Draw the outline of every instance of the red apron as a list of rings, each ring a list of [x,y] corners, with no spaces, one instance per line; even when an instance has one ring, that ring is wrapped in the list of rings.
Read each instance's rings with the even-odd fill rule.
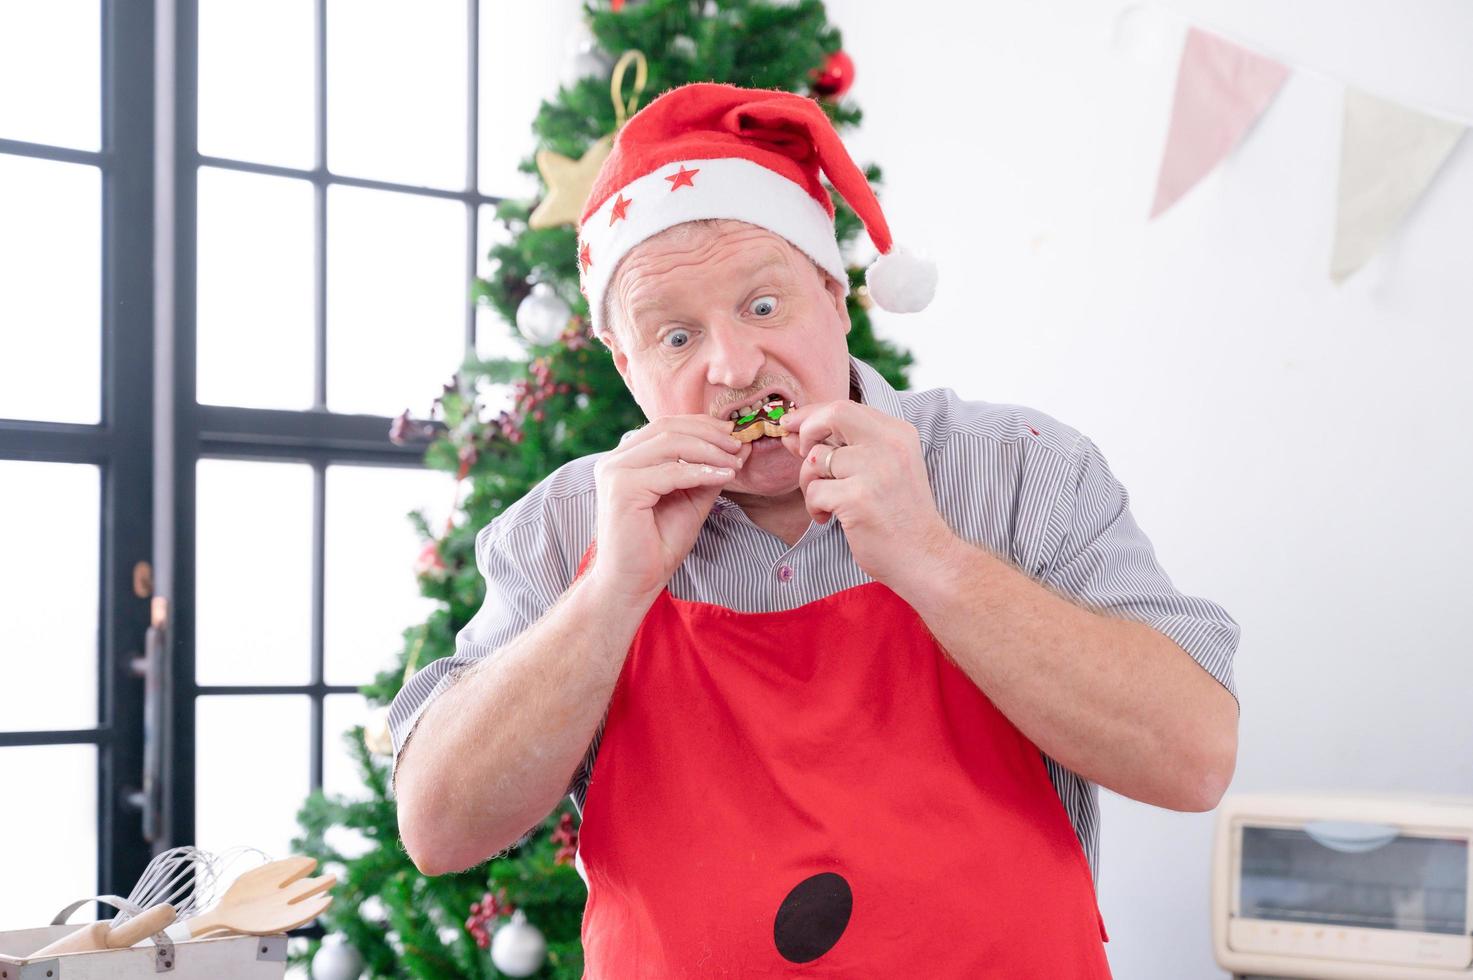
[[[886,586],[873,581],[791,610],[750,614],[661,594],[639,627],[616,685],[583,811],[578,854],[589,892],[582,928],[587,980],[704,977],[890,977],[1109,980],[1105,934],[1086,857],[1037,750],[943,652],[916,612]],[[581,576],[595,553],[592,545],[578,567]]]

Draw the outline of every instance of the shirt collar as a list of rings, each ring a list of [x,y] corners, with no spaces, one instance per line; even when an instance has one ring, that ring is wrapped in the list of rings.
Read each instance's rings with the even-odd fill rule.
[[[904,419],[901,403],[896,391],[875,368],[850,354],[849,359],[849,369],[851,386],[857,389],[862,403],[897,419]]]

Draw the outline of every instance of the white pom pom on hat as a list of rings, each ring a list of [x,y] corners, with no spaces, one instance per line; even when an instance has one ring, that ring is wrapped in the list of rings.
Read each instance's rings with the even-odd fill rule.
[[[619,260],[639,242],[679,223],[710,218],[741,220],[782,235],[848,289],[848,275],[835,238],[833,202],[821,174],[856,212],[880,255],[865,273],[869,295],[880,308],[897,313],[918,312],[933,299],[938,276],[935,264],[893,244],[886,220],[867,179],[850,157],[820,104],[810,98],[779,90],[751,89],[716,83],[694,83],[669,90],[631,117],[618,133],[585,204],[579,230],[578,253],[580,286],[589,300],[595,331],[602,330],[603,298]]]
[[[933,299],[938,279],[938,271],[935,263],[899,247],[893,247],[889,252],[881,255],[866,269],[866,283],[870,297],[882,308],[890,312],[903,313],[917,312],[925,308]]]

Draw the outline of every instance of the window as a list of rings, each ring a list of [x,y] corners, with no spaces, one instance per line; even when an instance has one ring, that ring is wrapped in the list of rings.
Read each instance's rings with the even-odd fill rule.
[[[454,480],[420,465],[423,446],[394,446],[387,438],[390,419],[407,409],[420,419],[476,341],[476,312],[469,293],[480,247],[478,225],[497,200],[479,189],[477,91],[479,4],[445,1],[418,6],[351,0],[241,4],[223,0],[177,3],[175,176],[177,317],[174,356],[174,512],[180,531],[172,553],[177,664],[174,766],[194,777],[172,785],[173,823],[183,838],[213,851],[244,843],[282,854],[297,829],[295,811],[311,787],[351,793],[360,783],[340,736],[368,713],[356,689],[393,661],[405,630],[428,615],[412,572],[420,543],[406,515],[416,508],[443,524],[453,506]],[[259,70],[263,51],[270,51],[271,72]],[[198,102],[185,83],[198,74]]]
[[[142,681],[133,671],[148,624],[152,428],[149,417],[151,195],[148,129],[118,125],[121,118],[148,118],[151,21],[133,5],[66,2],[0,4],[0,158],[0,555],[0,659],[7,674],[0,717],[0,781],[7,795],[6,832],[0,840],[0,868],[27,887],[0,889],[0,922],[7,928],[38,925],[70,902],[134,880],[146,859],[137,802],[142,770]]]
[[[480,332],[469,286],[489,243],[494,189],[506,193],[526,140],[511,149],[485,137],[481,119],[503,121],[508,107],[483,108],[480,53],[513,43],[510,31],[483,37],[479,1],[448,0],[414,7],[362,0],[295,2],[36,0],[0,5],[0,90],[29,95],[0,102],[0,541],[9,560],[0,575],[1,644],[11,695],[0,718],[0,781],[50,805],[13,806],[0,860],[11,880],[42,881],[27,855],[45,853],[52,890],[12,889],[0,896],[0,929],[28,926],[83,895],[128,892],[155,848],[189,842],[214,850],[245,843],[284,854],[301,800],[315,786],[349,794],[360,784],[340,735],[367,714],[357,687],[391,663],[406,630],[429,613],[412,577],[419,541],[407,513],[416,508],[443,524],[455,503],[451,477],[421,467],[422,445],[393,445],[389,421],[407,408],[420,419],[469,350],[498,351],[499,325]],[[152,621],[165,681],[159,740],[144,742],[144,657]],[[151,752],[158,778],[144,786]]]

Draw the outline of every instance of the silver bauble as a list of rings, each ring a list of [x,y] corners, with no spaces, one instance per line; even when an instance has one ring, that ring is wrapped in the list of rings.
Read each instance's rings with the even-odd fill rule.
[[[541,932],[527,920],[523,912],[519,909],[513,912],[511,919],[496,930],[491,942],[490,953],[492,962],[496,969],[509,977],[529,977],[540,969],[546,959],[546,941]]]
[[[519,331],[526,340],[535,345],[548,345],[557,341],[567,327],[572,314],[569,305],[546,283],[537,283],[519,305],[516,314],[516,323]]]
[[[358,980],[365,966],[363,956],[340,934],[334,934],[326,937],[311,962],[311,980]]]

